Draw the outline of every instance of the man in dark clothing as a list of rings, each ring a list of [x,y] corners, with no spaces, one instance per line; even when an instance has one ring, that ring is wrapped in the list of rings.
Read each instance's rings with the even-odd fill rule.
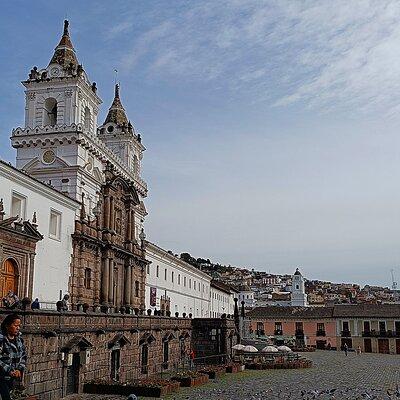
[[[39,310],[40,308],[40,304],[38,298],[37,298],[32,302],[31,307],[31,309],[34,310]]]

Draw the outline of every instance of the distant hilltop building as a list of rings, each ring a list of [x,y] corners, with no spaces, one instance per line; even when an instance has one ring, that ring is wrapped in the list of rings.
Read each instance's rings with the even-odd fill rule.
[[[291,304],[292,306],[307,307],[308,305],[307,296],[305,290],[305,282],[304,278],[298,268],[296,268],[296,270],[293,276],[292,283],[292,287]]]

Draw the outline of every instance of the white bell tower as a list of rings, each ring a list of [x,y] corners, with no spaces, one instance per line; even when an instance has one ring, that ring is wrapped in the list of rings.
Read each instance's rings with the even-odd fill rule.
[[[307,296],[305,290],[305,285],[304,278],[300,272],[298,268],[297,268],[292,278],[292,283],[291,304],[292,306],[307,307],[308,305]]]
[[[91,83],[86,73],[78,60],[70,38],[68,21],[64,21],[64,28],[62,36],[47,67],[39,70],[35,66],[31,71],[27,80],[22,82],[26,89],[25,126],[13,130],[11,139],[13,148],[17,148],[16,167],[24,170],[34,177],[46,183],[80,201],[84,196],[88,211],[95,207],[98,195],[98,191],[103,180],[103,160],[94,149],[90,147],[90,142],[96,138],[97,122],[97,117],[101,100],[96,93],[97,89],[95,83]]]
[[[79,201],[84,201],[86,215],[93,216],[93,212],[98,202],[100,190],[105,181],[106,165],[112,166],[115,172],[133,185],[142,199],[147,196],[147,185],[140,175],[141,170],[140,165],[144,148],[139,135],[128,120],[119,98],[119,86],[116,87],[115,97],[104,125],[97,129],[97,117],[101,100],[98,96],[96,84],[90,82],[88,76],[79,62],[70,38],[68,21],[64,21],[64,28],[62,36],[47,67],[40,70],[36,67],[32,69],[27,80],[22,82],[26,89],[25,126],[14,129],[11,138],[12,146],[17,149],[16,166],[38,179],[69,195]],[[142,221],[146,212],[142,202],[143,215]]]

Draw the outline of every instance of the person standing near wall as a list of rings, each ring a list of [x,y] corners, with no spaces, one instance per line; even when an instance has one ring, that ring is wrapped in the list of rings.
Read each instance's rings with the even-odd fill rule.
[[[2,400],[11,400],[10,392],[13,388],[16,381],[21,381],[23,372],[25,371],[27,357],[24,343],[20,333],[21,321],[21,317],[16,314],[11,314],[6,316],[1,324],[0,345],[0,395]]]
[[[343,347],[343,349],[345,353],[346,357],[348,354],[348,346],[346,342]]]

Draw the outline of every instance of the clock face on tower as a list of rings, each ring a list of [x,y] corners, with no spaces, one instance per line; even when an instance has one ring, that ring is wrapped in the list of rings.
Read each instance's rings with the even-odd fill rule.
[[[60,69],[57,67],[52,67],[50,71],[50,75],[53,77],[55,77],[59,76],[60,72]]]

